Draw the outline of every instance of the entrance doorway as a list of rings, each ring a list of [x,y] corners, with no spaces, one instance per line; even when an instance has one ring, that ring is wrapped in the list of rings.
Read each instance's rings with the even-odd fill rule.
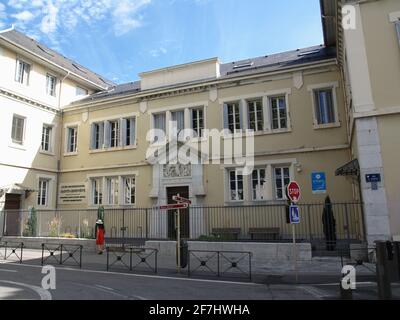
[[[20,213],[19,213],[21,202],[21,195],[17,194],[6,194],[5,204],[4,211],[5,209],[6,219],[6,224],[5,235],[8,236],[19,236],[20,234]]]
[[[180,218],[181,238],[188,239],[190,235],[189,214],[189,209],[180,209]],[[189,187],[168,187],[167,190],[167,196],[168,204],[172,204],[177,203],[171,197],[178,195],[185,198],[189,198]],[[172,210],[168,212],[168,235],[169,239],[176,240],[177,236],[175,225],[175,214],[177,211]]]

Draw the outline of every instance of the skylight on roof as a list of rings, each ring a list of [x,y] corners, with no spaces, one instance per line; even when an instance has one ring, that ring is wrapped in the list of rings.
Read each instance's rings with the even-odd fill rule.
[[[233,66],[233,69],[239,69],[243,68],[252,67],[254,64],[254,62],[246,62],[248,63],[237,64]]]
[[[43,47],[38,44],[37,45],[37,46],[40,50],[49,55],[53,57],[55,56],[49,52],[43,48]]]
[[[77,64],[73,63],[72,64],[73,66],[80,71],[86,74],[87,72],[79,66]]]
[[[317,53],[321,52],[320,51],[320,49],[318,49],[314,50],[300,53],[299,52],[298,56],[305,56]]]

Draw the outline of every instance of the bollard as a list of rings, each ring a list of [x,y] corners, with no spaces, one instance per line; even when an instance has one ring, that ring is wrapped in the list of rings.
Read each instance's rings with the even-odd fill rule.
[[[391,300],[392,296],[390,277],[389,258],[393,254],[387,251],[391,247],[384,241],[376,241],[376,250],[377,260],[376,264],[377,278],[378,289],[379,299],[384,300]]]

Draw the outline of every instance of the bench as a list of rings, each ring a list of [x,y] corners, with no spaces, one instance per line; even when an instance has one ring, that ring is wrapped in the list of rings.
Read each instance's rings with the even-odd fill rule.
[[[239,228],[213,228],[212,230],[212,234],[215,236],[219,237],[224,240],[238,240],[239,234],[241,233],[241,229]]]
[[[251,235],[251,240],[279,240],[280,236],[280,228],[250,228],[249,231],[250,237]]]

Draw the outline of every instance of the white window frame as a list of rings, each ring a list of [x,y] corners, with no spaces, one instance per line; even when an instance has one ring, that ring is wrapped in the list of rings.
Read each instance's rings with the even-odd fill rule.
[[[205,122],[206,124],[205,112],[205,108],[204,106],[200,106],[198,107],[191,108],[189,109],[190,115],[190,129],[192,129],[195,134],[194,138],[203,138],[204,136],[204,130],[206,129]],[[194,119],[193,115],[194,111],[197,117],[197,126],[195,129],[194,124]],[[201,111],[202,113],[202,120],[203,126],[200,125],[200,123],[199,119],[201,119],[199,115]]]
[[[252,173],[249,177],[250,179],[250,187],[251,197],[252,201],[257,202],[267,201],[267,197],[265,193],[266,184],[268,180],[267,173],[267,168],[265,167],[256,167],[257,168],[254,168]],[[260,194],[264,189],[264,193],[262,195],[263,199],[259,199],[256,197],[254,195],[253,180],[254,182],[253,175],[253,174],[256,170],[257,174],[257,180],[259,184],[261,181],[261,170],[264,170],[264,182],[263,187],[262,189],[260,183]]]
[[[118,206],[120,202],[120,197],[121,193],[120,192],[121,188],[120,187],[120,177],[116,175],[117,176],[112,176],[106,177],[105,182],[106,180],[106,204],[110,206]],[[112,182],[115,181],[114,183]],[[114,194],[117,193],[116,195]]]
[[[104,200],[104,179],[105,178],[101,177],[90,178],[91,184],[91,204],[94,206],[98,206],[103,204]],[[97,198],[97,202],[95,193],[97,189],[99,190]],[[97,188],[98,183],[100,183],[100,188]]]
[[[79,137],[79,131],[80,123],[78,122],[76,123],[69,123],[64,125],[65,134],[64,135],[64,156],[73,156],[78,154],[79,150],[78,146],[79,140],[78,135]],[[70,151],[69,145],[70,147],[69,141],[70,143],[69,129],[72,129],[73,127],[76,131],[75,145],[76,145],[75,151],[70,152],[69,149]]]
[[[49,73],[47,73],[46,76],[46,93],[48,96],[55,97],[58,95],[56,93],[57,89],[57,77]],[[50,84],[53,82],[49,81],[52,79],[54,80],[53,85],[55,87],[51,87]]]
[[[15,82],[16,82],[22,85],[29,86],[30,80],[30,75],[32,68],[32,64],[21,58],[17,58],[16,62],[15,77]],[[28,72],[26,72],[25,67],[28,66]],[[22,70],[19,66],[19,64],[22,64]],[[22,72],[22,74],[20,74],[17,72]]]
[[[13,144],[20,145],[18,146],[24,145],[25,138],[26,124],[26,117],[18,115],[19,114],[13,114],[11,128],[11,140]],[[22,120],[22,123],[23,121],[21,128],[22,132],[21,133],[21,141],[17,140],[13,137],[14,129],[14,119]]]
[[[121,123],[120,119],[116,119],[114,120],[110,120],[108,121],[109,125],[108,126],[109,130],[105,133],[109,135],[109,141],[110,143],[109,148],[114,149],[112,148],[117,148],[121,146]],[[112,128],[113,124],[115,124],[115,129]],[[113,135],[114,133],[114,137],[113,139]],[[114,146],[113,144],[114,142]]]
[[[241,101],[239,100],[237,101],[225,102],[224,105],[224,109],[226,109],[226,113],[224,110],[224,129],[228,130],[230,135],[234,135],[238,133],[240,133],[244,130],[243,125],[243,117],[241,105]],[[235,109],[233,115],[233,120],[234,120],[232,124],[234,128],[233,133],[230,128],[229,117],[229,106],[236,106],[237,108],[237,113]],[[237,114],[239,117],[239,122],[236,121]],[[239,128],[236,127],[239,126]]]
[[[398,21],[395,21],[395,27],[398,40],[398,41],[400,47],[400,17]]]
[[[50,153],[50,155],[53,151],[54,130],[54,126],[52,125],[47,124],[43,124],[42,128],[41,145],[41,152],[44,153]],[[47,142],[45,141],[44,140],[45,135],[44,131],[46,129],[44,128],[49,129],[48,138],[48,148],[47,150],[45,149],[43,144]]]
[[[128,206],[134,206],[136,203],[136,177],[134,176],[124,176],[123,178],[122,176],[123,190],[123,205]],[[130,185],[131,191],[129,198],[133,197],[132,196],[132,188],[133,190],[133,195],[134,200],[133,204],[131,200],[127,201],[128,197],[126,196],[128,196],[127,192],[128,192],[127,184],[126,184],[128,180],[129,180],[134,183]]]
[[[51,179],[42,177],[41,176],[38,180],[38,188],[37,205],[40,207],[48,207],[50,202],[50,187]],[[43,205],[42,199],[43,201],[43,183],[46,183],[46,188],[44,191],[45,192],[44,197],[45,202]]]
[[[156,128],[155,121],[156,123],[156,121],[155,117],[163,114],[165,117],[165,122],[164,127],[165,125],[164,135],[164,139],[158,139],[160,137],[158,137],[154,135],[152,137],[152,144],[156,145],[159,144],[163,144],[167,141],[168,137],[168,126],[170,115],[170,111],[165,111],[161,112],[156,112],[151,114],[152,125],[151,127],[153,130],[158,129],[156,130],[161,130],[160,128]]]
[[[286,94],[279,94],[277,95],[272,95],[268,96],[268,102],[270,117],[270,128],[272,132],[287,131],[290,129],[289,113],[288,106],[288,99]],[[278,128],[274,128],[273,117],[273,100],[277,100],[283,98],[285,103],[286,121],[286,128],[282,128],[281,123],[281,119],[279,109],[279,103],[277,106],[278,110]]]
[[[227,179],[228,187],[227,189],[228,193],[227,198],[228,202],[234,202],[239,203],[244,202],[246,198],[245,191],[245,176],[243,175],[241,170],[234,168],[230,168],[228,169],[227,170]],[[235,171],[235,181],[236,193],[235,198],[237,199],[232,199],[232,195],[231,182],[231,173]],[[239,199],[239,183],[238,176],[242,175],[242,195],[243,193],[242,199]]]
[[[337,127],[341,126],[338,109],[337,94],[337,89],[339,86],[338,82],[333,82],[329,83],[324,83],[313,85],[308,86],[307,88],[311,95],[312,102],[312,106],[313,124],[314,129],[324,129]],[[322,90],[326,89],[332,89],[332,100],[334,111],[335,122],[326,124],[319,124],[316,114],[317,103],[315,100],[315,92],[318,90]]]
[[[136,116],[131,116],[133,117],[123,117],[121,120],[121,146],[124,147],[135,147],[137,144],[136,140],[137,138],[136,132],[137,124],[137,120]],[[127,124],[129,123],[129,144],[127,143],[128,135],[128,128]],[[126,122],[126,124],[123,123]]]
[[[291,166],[282,164],[283,165],[277,165],[273,166],[273,173],[272,171],[273,176],[273,180],[274,198],[277,200],[287,200],[285,188],[285,183],[284,179],[285,179],[284,173],[284,169],[288,169],[289,173],[289,183],[292,179]],[[281,198],[278,197],[278,189],[276,183],[277,179],[276,174],[276,169],[280,169],[282,171],[281,173],[282,193],[283,197]]]
[[[255,133],[265,131],[265,113],[264,102],[262,97],[259,98],[249,99],[246,100],[247,117],[248,121],[248,130],[252,130],[250,122],[250,109],[251,107],[255,108],[255,113],[254,111],[255,119],[255,128],[253,129]],[[261,103],[262,124],[263,128],[259,130],[258,124],[259,122],[257,109],[255,105],[257,102]]]

